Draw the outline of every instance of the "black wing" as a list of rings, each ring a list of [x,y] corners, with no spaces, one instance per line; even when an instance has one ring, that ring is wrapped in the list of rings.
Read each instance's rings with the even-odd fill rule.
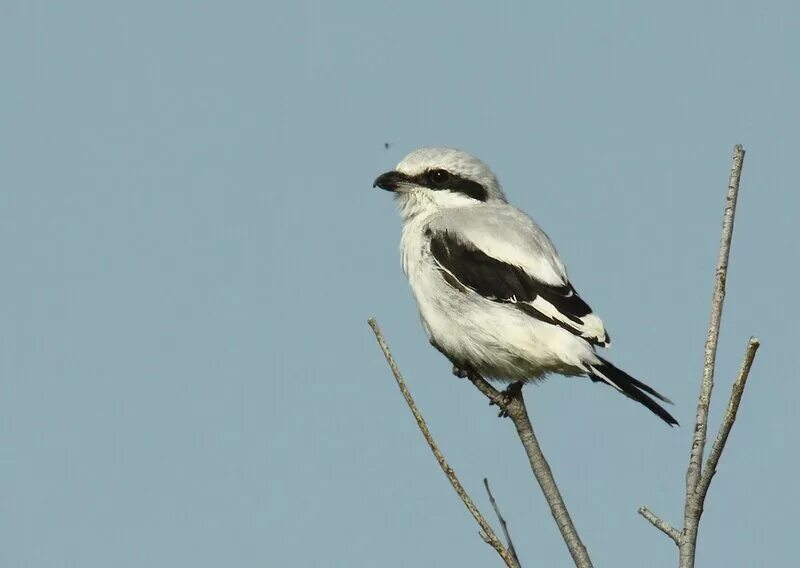
[[[468,288],[490,300],[502,303],[511,303],[532,317],[557,325],[596,344],[602,345],[608,342],[607,334],[604,341],[584,336],[581,329],[583,322],[581,318],[592,313],[590,306],[580,298],[569,282],[561,286],[553,286],[536,279],[520,267],[498,260],[447,232],[430,232],[431,242],[430,250],[440,267],[444,278],[451,286],[465,292]],[[537,298],[541,298],[553,306],[568,321],[561,321],[544,313],[532,305]]]

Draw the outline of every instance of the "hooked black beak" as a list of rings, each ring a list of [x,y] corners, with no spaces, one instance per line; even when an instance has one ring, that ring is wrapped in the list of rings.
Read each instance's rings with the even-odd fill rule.
[[[401,183],[407,183],[411,180],[405,174],[395,171],[391,171],[383,174],[376,178],[373,184],[373,188],[376,187],[389,191],[396,191]]]

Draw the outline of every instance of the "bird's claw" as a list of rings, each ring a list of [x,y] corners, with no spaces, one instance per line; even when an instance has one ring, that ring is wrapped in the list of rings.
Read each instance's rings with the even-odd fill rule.
[[[499,393],[499,401],[489,401],[490,406],[495,405],[499,406],[500,409],[498,413],[498,418],[504,418],[510,416],[507,410],[508,406],[515,397],[521,394],[523,384],[520,380],[509,385],[506,389]]]
[[[458,378],[463,378],[461,379],[468,377],[468,372],[463,370],[459,368],[454,365],[452,369],[452,373]]]

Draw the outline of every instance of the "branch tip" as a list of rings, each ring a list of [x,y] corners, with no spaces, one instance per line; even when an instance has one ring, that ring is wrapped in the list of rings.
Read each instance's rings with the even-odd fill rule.
[[[736,420],[738,411],[747,381],[760,344],[757,338],[751,337],[748,343],[743,361],[738,375],[733,384],[730,398],[717,435],[710,451],[698,485],[698,494],[700,499],[704,500],[724,449],[733,426]]]
[[[674,541],[676,545],[680,546],[681,533],[676,529],[661,519],[645,507],[643,506],[638,509],[638,513],[651,523],[656,528],[661,531]]]
[[[507,524],[491,491],[488,480],[485,476],[483,482],[491,504],[500,524],[506,540],[507,550],[510,555],[519,568],[521,565],[508,530]]]

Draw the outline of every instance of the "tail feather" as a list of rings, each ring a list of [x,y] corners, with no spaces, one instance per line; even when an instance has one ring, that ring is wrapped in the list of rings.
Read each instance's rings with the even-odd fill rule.
[[[590,365],[589,377],[596,382],[605,382],[630,398],[645,406],[669,425],[679,425],[676,419],[649,396],[648,394],[664,402],[672,404],[670,400],[647,385],[637,380],[604,359],[600,358],[601,364]]]

